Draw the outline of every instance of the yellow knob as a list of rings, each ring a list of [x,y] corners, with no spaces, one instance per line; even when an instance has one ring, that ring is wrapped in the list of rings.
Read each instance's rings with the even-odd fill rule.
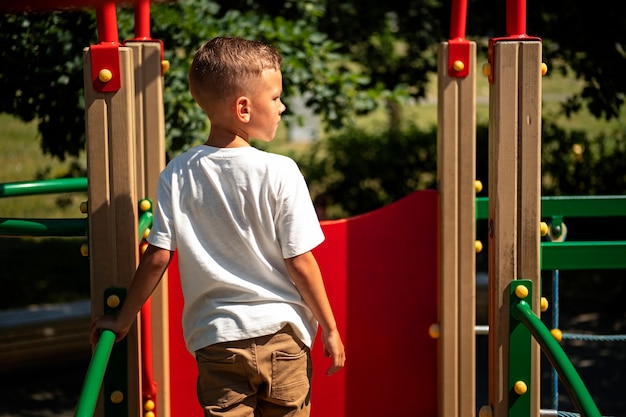
[[[146,411],[148,412],[144,413],[144,417],[155,417],[155,413],[152,411]]]
[[[480,193],[482,191],[483,187],[482,182],[478,180],[475,180],[475,189],[477,193]]]
[[[143,236],[144,239],[148,237],[150,233],[150,228],[146,228],[144,231]]]
[[[82,256],[87,257],[89,254],[89,247],[88,243],[83,243],[80,248],[80,249]]]
[[[515,293],[518,298],[523,299],[527,297],[529,293],[529,291],[527,287],[523,285],[518,285],[515,289]]]
[[[429,334],[432,339],[438,339],[440,335],[440,328],[438,323],[434,323],[429,326]]]
[[[547,74],[548,69],[547,64],[543,63],[541,63],[541,72],[542,76]]]
[[[170,67],[170,62],[167,60],[162,60],[161,63],[161,68],[163,73],[169,71]]]
[[[490,76],[492,71],[491,72],[491,67],[490,63],[486,62],[488,63],[483,64],[482,69],[482,74],[485,76]]]
[[[493,415],[493,411],[491,406],[489,405],[485,405],[481,407],[479,411],[479,417],[492,417]]]
[[[520,380],[520,381],[515,382],[514,386],[514,390],[518,395],[522,395],[526,393],[528,389],[528,388],[526,383]]]
[[[87,213],[88,209],[88,202],[81,202],[80,205],[80,212],[83,213]]]
[[[110,81],[113,77],[113,75],[111,71],[107,69],[103,69],[99,71],[98,76],[98,77],[100,81],[106,83]]]
[[[150,200],[144,199],[140,202],[139,206],[142,211],[146,212],[150,210],[152,206]]]
[[[562,331],[558,329],[554,329],[550,330],[550,332],[555,339],[556,339],[556,341],[560,343],[562,340]]]
[[[547,311],[549,307],[549,303],[546,297],[541,297],[540,305],[541,311],[542,312],[543,312]]]
[[[121,391],[117,390],[111,393],[110,398],[111,402],[115,403],[113,404],[118,404],[122,402],[124,399],[124,395]]]
[[[475,243],[475,249],[476,253],[478,253],[482,252],[483,248],[483,245],[481,241],[480,240],[476,240]]]
[[[155,406],[155,402],[149,399],[150,400],[145,401],[144,405],[144,409],[148,411],[150,411],[154,410]]]
[[[116,295],[110,295],[107,299],[107,306],[111,308],[115,308],[119,306],[121,301],[119,297]]]
[[[545,236],[548,234],[549,230],[549,228],[546,222],[541,222],[540,225],[540,230],[541,236]]]
[[[463,71],[463,70],[465,66],[463,62],[459,60],[456,60],[453,64],[453,69],[458,72]]]

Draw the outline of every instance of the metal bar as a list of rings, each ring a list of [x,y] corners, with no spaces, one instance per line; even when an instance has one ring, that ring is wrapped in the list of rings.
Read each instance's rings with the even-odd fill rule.
[[[467,6],[467,0],[452,0],[451,28],[450,29],[450,39],[465,39],[466,26]]]
[[[506,28],[507,36],[515,36],[524,35],[526,32],[526,0],[507,0],[506,9]]]
[[[61,179],[55,179],[32,181],[27,181],[7,183],[0,184],[0,198],[7,197],[13,197],[46,194],[81,192],[86,192],[88,187],[87,178],[65,178]]]
[[[568,242],[541,242],[541,256],[542,254],[541,266],[542,270],[555,270],[608,269],[626,269],[626,241],[572,241]]]
[[[143,237],[144,233],[147,229],[151,228],[153,223],[153,216],[152,212],[144,212],[139,216],[138,225],[138,235],[140,239]]]
[[[512,306],[512,314],[518,319],[530,330],[534,337],[539,343],[543,352],[557,371],[563,384],[568,392],[572,400],[583,417],[602,417],[595,403],[573,365],[561,347],[545,325],[533,312],[529,304],[524,301],[520,301]]]
[[[116,11],[116,5],[114,1],[104,1],[96,7],[97,15],[98,37],[100,43],[108,43],[117,44],[119,43]]]
[[[150,40],[150,0],[135,0],[135,40]]]
[[[92,417],[94,413],[100,390],[103,382],[104,376],[111,353],[115,340],[115,333],[109,330],[104,330],[101,334],[88,368],[75,413],[75,417]]]
[[[0,236],[6,236],[17,237],[21,236],[40,237],[81,237],[86,236],[88,223],[86,218],[66,219],[28,219],[0,218]]]
[[[576,196],[542,197],[542,217],[549,217],[557,215],[565,217],[615,217],[626,216],[626,196],[616,195],[606,195],[604,196]],[[476,200],[476,220],[488,219],[488,197],[478,197]]]

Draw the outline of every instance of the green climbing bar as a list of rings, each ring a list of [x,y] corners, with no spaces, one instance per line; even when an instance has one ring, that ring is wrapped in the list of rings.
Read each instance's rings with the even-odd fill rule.
[[[0,218],[0,236],[4,236],[17,237],[21,236],[38,237],[86,237],[88,224],[86,218],[66,219],[29,219],[7,218]]]
[[[539,343],[543,352],[557,372],[563,384],[567,390],[572,400],[583,417],[602,417],[596,405],[576,370],[567,356],[559,344],[544,324],[533,312],[529,304],[524,301],[520,302],[512,305],[512,314],[528,328]]]
[[[0,184],[0,198],[5,197],[30,196],[31,195],[79,192],[86,192],[88,187],[87,182],[87,178],[68,178],[18,182],[6,183]]]
[[[96,346],[88,368],[75,413],[75,417],[91,417],[93,416],[106,369],[113,347],[115,340],[115,334],[109,330],[104,330],[101,334],[98,342]]]

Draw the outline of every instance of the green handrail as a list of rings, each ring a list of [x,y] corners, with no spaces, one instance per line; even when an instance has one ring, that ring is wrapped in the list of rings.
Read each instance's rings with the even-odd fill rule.
[[[28,196],[32,195],[61,193],[78,192],[88,191],[87,178],[69,178],[29,181],[16,182],[0,184],[0,198],[5,197]]]
[[[512,306],[512,314],[526,326],[531,332],[542,348],[542,350],[559,375],[562,382],[580,413],[585,417],[602,417],[595,403],[573,365],[561,347],[545,325],[534,313],[528,303],[522,301]]]
[[[51,218],[37,219],[0,218],[0,236],[10,236],[14,237],[23,236],[34,236],[41,237],[45,236],[52,237],[81,237],[86,236],[88,224],[86,218],[65,219],[55,219]]]
[[[87,372],[75,413],[75,417],[89,417],[93,416],[106,369],[115,340],[115,333],[109,330],[103,330],[97,343],[91,360]]]
[[[138,233],[140,241],[142,237],[147,229],[151,228],[153,224],[153,214],[150,212],[145,212],[140,214],[138,222]]]

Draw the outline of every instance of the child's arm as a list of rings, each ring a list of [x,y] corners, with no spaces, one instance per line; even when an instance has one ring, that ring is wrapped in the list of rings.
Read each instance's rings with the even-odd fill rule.
[[[328,376],[338,371],[344,366],[345,360],[345,351],[326,292],[320,269],[313,254],[309,251],[301,255],[292,258],[284,259],[291,277],[295,284],[303,299],[312,311],[322,330],[322,341],[324,345],[325,355],[332,358],[332,364],[327,371]]]
[[[103,329],[108,329],[113,331],[116,335],[116,341],[123,339],[126,335],[134,322],[140,309],[159,283],[170,262],[173,252],[150,245],[149,245],[142,257],[122,307],[118,315],[114,317],[105,315],[96,317],[93,320],[90,327],[90,340],[92,344],[97,343],[100,334]]]

